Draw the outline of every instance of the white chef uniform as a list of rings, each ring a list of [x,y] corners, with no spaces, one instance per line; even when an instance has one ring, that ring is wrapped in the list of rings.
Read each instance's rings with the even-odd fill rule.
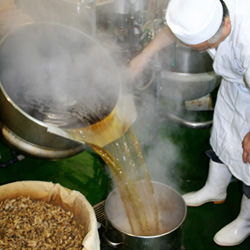
[[[214,114],[214,119],[210,143],[217,156],[226,164],[233,175],[247,185],[250,185],[250,163],[243,163],[242,156],[243,151],[242,146],[242,141],[244,137],[250,130],[250,0],[224,0],[229,10],[231,25],[231,34],[218,46],[217,50],[210,50],[209,52],[214,59],[214,69],[217,74],[223,77],[218,93]]]

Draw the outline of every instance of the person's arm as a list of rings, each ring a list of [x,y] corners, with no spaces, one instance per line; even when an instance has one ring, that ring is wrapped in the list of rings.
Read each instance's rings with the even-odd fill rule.
[[[32,23],[33,21],[30,17],[25,14],[21,9],[17,8],[13,0],[0,0],[0,39],[9,32],[16,28],[16,27],[20,26],[24,24]]]
[[[162,28],[155,38],[150,42],[146,48],[144,48],[142,52],[130,61],[129,65],[130,73],[131,71],[131,76],[133,79],[135,78],[142,73],[144,69],[152,57],[158,52],[164,48],[175,42],[176,38],[175,37],[172,33],[168,26],[164,26],[166,27]]]
[[[242,155],[243,162],[245,163],[249,162],[250,164],[250,132],[248,132],[245,136],[242,141],[243,154]],[[246,70],[244,74],[244,80],[247,87],[250,88],[250,65]],[[248,50],[248,47],[247,48]],[[247,56],[247,53],[246,54]]]
[[[242,142],[243,153],[242,158],[243,156],[243,160],[245,163],[249,162],[250,164],[250,132],[248,132],[245,136]]]

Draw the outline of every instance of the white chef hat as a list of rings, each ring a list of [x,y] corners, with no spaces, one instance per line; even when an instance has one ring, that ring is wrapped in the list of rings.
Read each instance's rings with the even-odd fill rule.
[[[201,43],[211,38],[218,30],[222,22],[223,16],[223,8],[221,2],[218,0],[170,0],[166,13],[166,20],[169,27],[178,39],[187,44],[192,45],[196,44]]]

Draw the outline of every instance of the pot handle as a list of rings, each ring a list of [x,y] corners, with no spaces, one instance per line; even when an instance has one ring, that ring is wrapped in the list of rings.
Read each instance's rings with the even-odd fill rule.
[[[136,89],[140,91],[141,91],[145,90],[151,86],[155,77],[155,73],[153,72],[152,72],[149,80],[141,86],[135,86]]]
[[[177,122],[187,127],[199,129],[197,128],[206,128],[211,126],[213,122],[213,120],[211,120],[203,122],[191,122],[179,117],[176,115],[172,113],[168,113],[167,115],[170,120]]]
[[[107,238],[109,237],[106,236],[106,232],[108,232],[106,231],[104,232],[103,232],[102,236],[106,243],[110,246],[114,248],[115,248],[123,244],[123,242],[114,242]]]

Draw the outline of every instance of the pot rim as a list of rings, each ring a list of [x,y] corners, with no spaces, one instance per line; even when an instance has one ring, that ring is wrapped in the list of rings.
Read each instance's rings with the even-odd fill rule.
[[[106,205],[104,207],[104,211],[107,219],[110,224],[119,232],[131,237],[143,239],[152,239],[157,238],[170,234],[180,228],[185,220],[187,215],[187,207],[185,202],[181,195],[178,192],[168,185],[157,181],[152,181],[152,185],[153,184],[164,186],[171,190],[174,193],[182,200],[184,209],[183,217],[177,225],[172,229],[166,232],[155,235],[151,235],[147,236],[143,235],[136,235],[132,233],[126,231],[117,227],[108,217],[108,215],[106,211]],[[106,202],[115,191],[117,191],[117,188],[114,188],[109,194],[105,202],[105,205],[106,203]]]
[[[63,28],[70,30],[79,34],[81,34],[85,37],[94,42],[96,42],[97,46],[98,46],[102,48],[104,47],[101,45],[93,39],[90,35],[86,34],[80,30],[71,26],[66,25],[57,23],[41,22],[37,22],[39,23],[28,23],[21,25],[4,35],[0,40],[0,47],[10,35],[15,33],[22,29],[25,29],[26,27],[39,26],[49,26]],[[29,119],[33,122],[39,125],[48,129],[52,127],[56,127],[57,128],[57,126],[51,125],[44,122],[32,116],[26,112],[21,108],[16,103],[9,95],[5,89],[1,79],[0,80],[0,92],[1,90],[4,96],[11,106],[19,112],[25,117]],[[117,84],[117,95],[115,98],[114,105],[110,111],[102,120],[93,123],[93,124],[86,126],[82,126],[85,128],[91,128],[92,126],[97,124],[101,122],[109,116],[113,111],[116,107],[117,103],[122,91],[121,89],[121,85],[123,84]],[[79,127],[77,127],[70,127],[70,129],[75,129]],[[108,55],[108,54],[105,50],[104,53]]]
[[[168,76],[168,75],[175,76],[175,77],[178,76],[186,78],[187,76],[190,77],[194,78],[201,77],[202,75],[203,79],[205,75],[208,78],[217,78],[221,77],[219,76],[213,71],[209,71],[197,73],[178,72],[174,71],[163,70],[162,73],[165,77],[165,75]]]
[[[0,92],[1,90],[3,94],[7,101],[19,112],[24,116],[26,117],[37,124],[43,127],[48,127],[45,123],[35,118],[24,111],[12,100],[5,90],[2,84],[1,79],[0,81]]]

